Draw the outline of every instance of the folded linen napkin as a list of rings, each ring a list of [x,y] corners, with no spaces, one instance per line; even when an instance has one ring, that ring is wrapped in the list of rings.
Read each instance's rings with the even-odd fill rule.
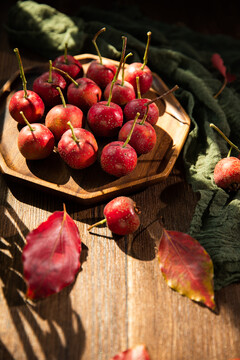
[[[217,161],[226,156],[229,149],[228,144],[208,125],[214,122],[239,148],[240,144],[240,80],[240,41],[231,37],[222,35],[208,35],[197,33],[183,26],[173,25],[148,19],[138,12],[121,10],[115,12],[85,7],[80,8],[77,14],[73,17],[68,16],[45,4],[40,4],[33,1],[18,1],[10,10],[6,27],[10,38],[14,43],[28,47],[49,59],[63,53],[65,43],[68,42],[69,53],[76,54],[91,52],[95,53],[92,43],[93,35],[103,26],[108,27],[103,37],[99,37],[98,45],[103,56],[119,60],[122,43],[118,40],[123,35],[127,36],[127,49],[133,53],[132,61],[141,61],[145,48],[147,30],[152,32],[149,54],[148,65],[152,71],[156,72],[170,88],[176,84],[181,88],[174,94],[191,118],[191,129],[182,153],[185,166],[187,180],[195,192],[199,192],[201,196],[197,204],[188,233],[197,239],[211,256],[214,266],[214,285],[216,290],[240,280],[240,192],[229,194],[216,186],[213,180],[213,171]],[[223,78],[211,64],[211,57],[213,53],[219,53],[230,72],[236,75],[237,80],[228,85],[216,100],[214,96],[222,85]],[[238,156],[233,150],[232,155]]]

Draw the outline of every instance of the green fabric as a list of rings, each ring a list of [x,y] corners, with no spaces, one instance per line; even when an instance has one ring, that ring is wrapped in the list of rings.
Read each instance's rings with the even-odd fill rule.
[[[215,289],[219,289],[229,284],[240,280],[240,192],[230,196],[223,190],[216,187],[213,180],[213,172],[216,162],[228,154],[228,144],[208,125],[213,121],[239,148],[240,144],[240,97],[239,93],[240,85],[239,79],[240,73],[240,41],[223,35],[206,35],[195,32],[183,26],[172,25],[147,19],[135,9],[108,11],[84,7],[80,8],[75,17],[69,17],[44,4],[39,4],[32,1],[17,2],[11,9],[7,27],[10,38],[19,46],[29,47],[49,59],[63,53],[65,41],[68,41],[69,53],[76,54],[89,52],[96,53],[92,43],[93,36],[101,27],[106,26],[107,30],[104,35],[98,38],[98,45],[103,56],[119,60],[122,44],[121,35],[127,36],[127,51],[134,53],[130,61],[142,61],[146,43],[147,31],[152,31],[148,65],[152,71],[157,72],[169,88],[177,84],[181,87],[175,94],[191,119],[191,129],[182,153],[185,166],[187,180],[195,192],[199,192],[201,196],[196,208],[188,233],[196,238],[205,248],[213,260],[215,277],[214,281]],[[227,86],[217,100],[213,96],[222,85],[223,77],[211,66],[211,55],[216,52],[220,54],[229,71],[237,76],[237,80]],[[238,155],[233,151],[232,155]]]

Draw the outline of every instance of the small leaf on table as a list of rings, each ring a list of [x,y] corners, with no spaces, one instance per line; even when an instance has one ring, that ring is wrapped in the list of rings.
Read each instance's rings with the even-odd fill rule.
[[[214,292],[213,287],[213,264],[209,255],[196,239],[192,238],[190,235],[176,231],[168,231],[164,229],[163,230],[158,250],[158,259],[160,264],[160,268],[168,286],[172,288],[181,294],[195,301],[203,303],[208,307],[215,310]]]
[[[211,61],[214,68],[218,70],[220,74],[224,77],[224,82],[221,88],[218,92],[218,93],[213,96],[216,98],[217,98],[223,90],[225,88],[226,84],[232,82],[236,80],[236,76],[235,75],[228,72],[227,71],[226,67],[224,64],[223,60],[220,55],[221,54],[215,53],[214,53],[211,58]]]
[[[135,347],[128,349],[116,355],[112,358],[109,360],[150,360],[150,358],[145,345],[143,344],[139,344],[141,345],[136,345]]]
[[[41,223],[38,227],[29,233],[26,238],[26,244],[23,250],[22,256],[24,277],[27,284],[27,291],[26,296],[31,299],[36,299],[43,298],[58,292],[73,282],[80,267],[81,239],[78,229],[72,218],[68,215],[64,205],[64,211],[55,211],[46,221]]]

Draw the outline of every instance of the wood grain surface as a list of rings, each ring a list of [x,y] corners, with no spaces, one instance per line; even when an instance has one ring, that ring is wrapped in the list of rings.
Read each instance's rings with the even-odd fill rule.
[[[165,181],[150,186],[143,190],[133,192],[131,196],[142,209],[140,229],[133,235],[125,237],[116,237],[104,226],[87,231],[88,225],[102,218],[105,202],[90,206],[70,200],[65,201],[67,211],[78,225],[84,247],[81,256],[82,267],[73,284],[59,293],[34,304],[25,302],[24,295],[26,289],[22,274],[21,252],[28,232],[35,228],[52,213],[63,208],[63,198],[39,190],[35,190],[23,183],[18,183],[0,174],[0,344],[0,360],[108,360],[120,351],[140,343],[146,344],[152,360],[226,360],[240,356],[240,284],[233,284],[215,293],[217,312],[215,313],[169,289],[160,272],[155,250],[155,243],[161,235],[161,222],[169,230],[187,231],[191,220],[198,196],[194,194],[185,180],[181,153],[168,177]],[[3,28],[1,28],[0,39],[0,86],[4,84],[18,68],[13,48],[17,44],[10,44]],[[25,49],[20,49],[24,66],[42,65],[45,61]],[[1,20],[5,19],[7,8],[15,2],[10,1],[2,7]],[[58,2],[62,11],[64,1]]]

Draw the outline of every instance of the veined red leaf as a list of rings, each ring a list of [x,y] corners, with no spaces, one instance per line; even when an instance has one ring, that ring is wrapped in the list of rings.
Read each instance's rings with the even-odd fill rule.
[[[139,344],[141,345],[136,345],[136,346],[130,349],[128,349],[116,355],[112,358],[109,360],[150,360],[150,358],[145,345],[143,344]]]
[[[213,284],[213,264],[209,255],[196,239],[192,238],[190,235],[176,231],[168,231],[164,229],[161,238],[158,250],[158,259],[160,264],[160,268],[168,286],[172,288],[181,294],[195,301],[203,303],[210,308],[214,310],[215,306]]]
[[[64,211],[57,211],[50,215],[48,219],[27,235],[26,240],[27,242],[23,250],[22,255],[24,277],[27,284],[27,291],[26,296],[31,299],[36,299],[46,297],[61,290],[65,287],[73,282],[80,267],[81,239],[78,229],[72,218],[68,215],[64,205]]]

